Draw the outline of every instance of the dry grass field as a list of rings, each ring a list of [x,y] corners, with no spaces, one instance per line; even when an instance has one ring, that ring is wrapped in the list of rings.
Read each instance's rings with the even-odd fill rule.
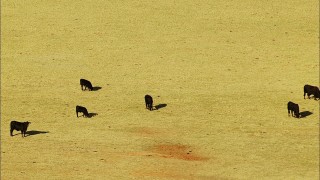
[[[1,179],[183,179],[189,180],[244,179],[319,179],[319,101],[303,98],[303,85],[308,84],[319,86],[319,2],[315,0],[270,0],[266,1],[248,0],[239,1],[215,0],[179,0],[143,1],[133,0],[115,1],[94,0],[71,1],[67,0],[47,1],[39,0],[17,1],[1,0]],[[30,121],[27,137],[22,138],[20,132],[14,131],[14,136],[10,138],[9,125],[11,120]],[[298,103],[305,117],[299,119],[288,116],[286,107],[288,100]],[[76,117],[75,105],[85,106],[89,112],[98,114],[91,118]],[[79,78],[89,79],[98,90],[92,91],[80,91]],[[162,107],[153,111],[145,110],[144,97],[147,93],[154,97],[154,105]]]

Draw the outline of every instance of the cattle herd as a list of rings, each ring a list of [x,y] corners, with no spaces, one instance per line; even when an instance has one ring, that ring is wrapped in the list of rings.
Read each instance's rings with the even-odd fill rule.
[[[305,98],[306,93],[309,100],[310,98],[310,96],[313,95],[313,97],[316,101],[316,99],[320,99],[320,91],[318,87],[310,85],[305,85],[304,88],[304,100]],[[300,112],[299,111],[299,105],[290,101],[287,103],[288,115],[289,116],[290,116],[290,112],[293,117],[300,118],[301,116]]]
[[[10,126],[10,135],[13,136],[13,130],[20,131],[21,131],[22,137],[25,137],[26,132],[28,127],[31,122],[25,122],[11,121]],[[93,89],[91,82],[85,79],[80,79],[80,82],[81,90],[84,91],[87,89],[90,91],[94,90]],[[85,117],[90,117],[90,115],[85,107],[77,105],[76,108],[76,116],[79,117],[79,113],[82,113],[82,116]],[[153,109],[153,100],[151,96],[149,95],[145,95],[145,99],[146,109],[149,109],[151,112]]]
[[[13,130],[20,131],[21,131],[22,137],[25,137],[26,132],[28,127],[31,122],[26,121],[26,122],[11,121],[10,126],[10,135],[13,136]],[[304,88],[304,100],[306,94],[309,100],[311,95],[312,95],[315,100],[320,99],[320,91],[318,87],[309,85],[305,85]],[[288,117],[290,114],[294,117],[298,118],[302,117],[299,111],[299,105],[293,102],[289,101],[287,104],[288,113]],[[80,79],[80,82],[81,90],[84,91],[87,89],[92,92],[93,88],[93,87],[90,81],[84,79]],[[82,113],[83,118],[84,117],[90,117],[90,115],[85,107],[77,105],[76,108],[76,113],[77,117],[79,117],[78,113]],[[149,95],[145,95],[145,101],[146,109],[149,109],[151,112],[153,109],[153,100],[151,96]]]

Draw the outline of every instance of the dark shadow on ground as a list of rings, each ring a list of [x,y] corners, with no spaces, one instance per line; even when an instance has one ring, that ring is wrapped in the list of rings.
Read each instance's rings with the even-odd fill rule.
[[[24,134],[26,134],[26,136],[30,136],[34,135],[43,134],[49,133],[49,131],[42,131],[30,130],[32,131],[28,131]]]
[[[89,113],[88,119],[89,118],[93,117],[99,114],[97,113]]]
[[[97,91],[101,89],[102,89],[102,87],[96,86],[97,87],[93,87],[92,91]]]
[[[163,108],[167,106],[167,104],[159,104],[155,106],[156,111],[157,110]]]
[[[314,113],[310,112],[311,111],[302,111],[304,112],[300,112],[300,118],[304,118]]]

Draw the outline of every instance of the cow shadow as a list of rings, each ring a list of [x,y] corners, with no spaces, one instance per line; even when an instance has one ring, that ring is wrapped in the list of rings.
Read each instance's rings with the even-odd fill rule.
[[[95,86],[97,87],[93,87],[92,91],[97,91],[103,88],[99,86]]]
[[[49,131],[42,131],[30,130],[32,131],[28,131],[24,134],[26,134],[26,136],[30,136],[34,135],[43,134],[49,133]]]
[[[300,118],[304,118],[308,116],[314,114],[312,112],[308,111],[302,111],[304,112],[300,112]]]
[[[97,113],[89,113],[88,119],[89,118],[91,118],[99,114]]]
[[[159,104],[153,107],[155,107],[155,111],[156,110],[163,108],[167,106],[167,104]]]

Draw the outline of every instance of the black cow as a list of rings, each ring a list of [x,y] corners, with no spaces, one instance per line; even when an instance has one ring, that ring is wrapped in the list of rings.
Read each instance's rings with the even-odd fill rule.
[[[76,111],[77,117],[79,117],[78,114],[79,112],[83,113],[84,118],[85,117],[89,117],[89,114],[86,108],[81,106],[76,105],[78,106],[76,106]]]
[[[299,118],[300,116],[299,109],[299,105],[294,103],[290,101],[289,101],[287,105],[288,112],[288,116],[290,116],[290,110],[293,117],[295,115],[296,118]]]
[[[314,99],[318,99],[316,98],[320,99],[320,91],[318,87],[309,85],[305,85],[304,88],[304,100],[305,98],[306,93],[308,97],[310,100],[310,95],[314,95]]]
[[[149,95],[145,95],[145,100],[146,108],[150,110],[151,112],[153,109],[153,100],[151,96]]]
[[[80,79],[80,82],[81,88],[83,91],[86,90],[87,87],[91,92],[93,89],[93,87],[90,81],[84,79]]]
[[[28,129],[29,124],[31,124],[31,122],[25,122],[11,121],[10,126],[10,135],[13,136],[13,130],[21,131],[22,137],[25,137],[25,133],[27,132],[27,127]]]

